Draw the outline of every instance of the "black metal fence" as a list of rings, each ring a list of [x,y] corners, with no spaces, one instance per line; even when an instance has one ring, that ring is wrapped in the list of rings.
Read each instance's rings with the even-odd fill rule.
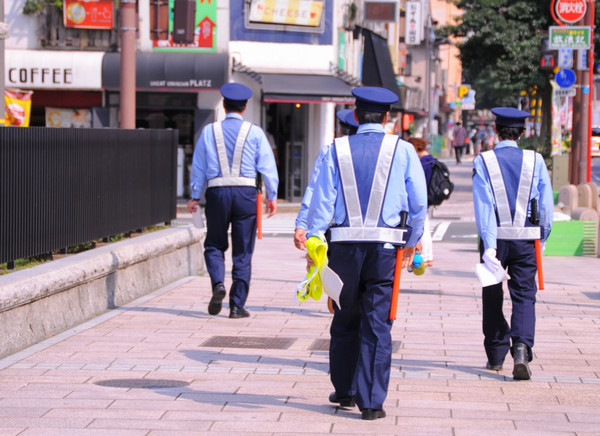
[[[54,128],[0,128],[0,264],[57,250],[172,220],[176,215],[176,160],[178,132],[173,130],[62,129]]]

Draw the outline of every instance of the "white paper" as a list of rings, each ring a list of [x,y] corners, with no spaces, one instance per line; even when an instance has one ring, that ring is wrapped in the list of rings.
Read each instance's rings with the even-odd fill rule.
[[[340,300],[339,299],[343,285],[343,283],[337,274],[332,270],[328,266],[327,268],[322,269],[320,275],[323,287],[323,291],[341,308]]]
[[[195,227],[199,229],[204,229],[204,222],[201,209],[199,206],[196,206],[196,211],[192,213],[192,222],[194,226]]]
[[[511,279],[506,270],[499,268],[496,272],[492,272],[485,263],[476,264],[474,269],[477,276],[482,286],[485,287],[495,285],[505,281]]]

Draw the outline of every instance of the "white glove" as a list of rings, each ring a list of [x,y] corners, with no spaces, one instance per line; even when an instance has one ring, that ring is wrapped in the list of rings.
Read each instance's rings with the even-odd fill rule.
[[[501,262],[496,258],[496,249],[489,248],[485,250],[485,251],[482,257],[483,260],[488,269],[492,272],[496,272],[498,269],[502,268]]]
[[[542,241],[540,245],[541,247],[541,253],[543,256],[543,254],[545,250],[545,246],[546,242],[544,240],[543,243]]]

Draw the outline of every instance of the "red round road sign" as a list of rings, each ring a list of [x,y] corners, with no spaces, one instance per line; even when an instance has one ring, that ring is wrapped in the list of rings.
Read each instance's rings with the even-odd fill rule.
[[[561,21],[571,24],[575,23],[583,18],[586,12],[587,6],[585,0],[556,0],[555,7],[556,14]]]

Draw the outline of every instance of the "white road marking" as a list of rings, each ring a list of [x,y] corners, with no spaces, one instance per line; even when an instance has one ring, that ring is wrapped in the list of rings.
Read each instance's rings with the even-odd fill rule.
[[[442,240],[449,227],[451,223],[450,221],[441,221],[437,226],[432,236],[432,241],[437,242]]]

